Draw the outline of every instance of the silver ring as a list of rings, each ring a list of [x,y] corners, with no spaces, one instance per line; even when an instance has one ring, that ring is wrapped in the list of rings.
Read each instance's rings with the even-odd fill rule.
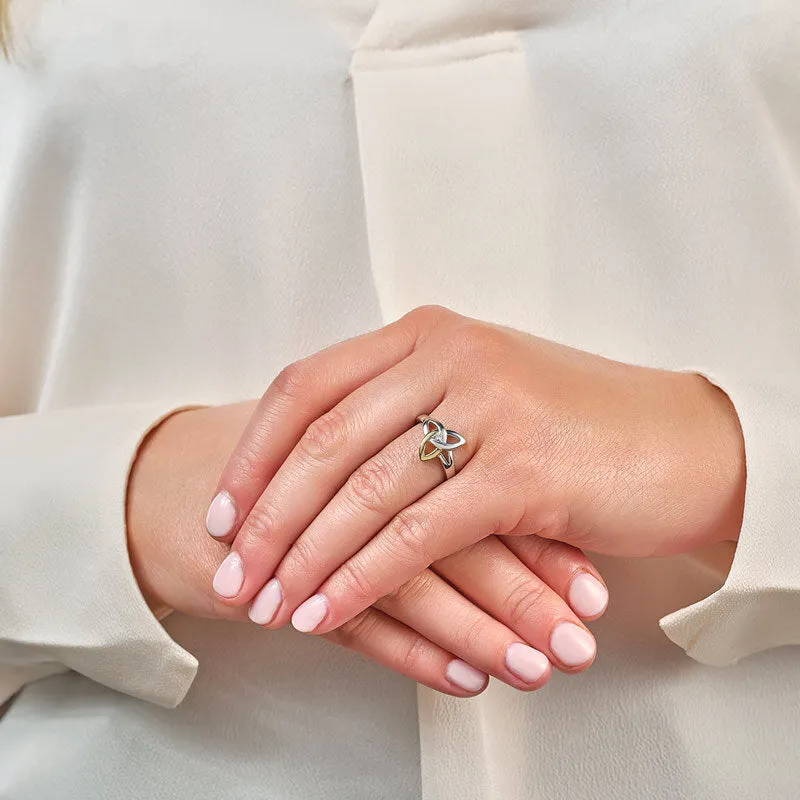
[[[424,414],[416,416],[417,422],[423,422],[423,439],[418,448],[418,456],[421,461],[426,461],[438,457],[444,468],[446,479],[452,477],[455,473],[452,451],[465,443],[464,437],[452,430],[447,429],[442,423]],[[432,444],[433,450],[425,452],[426,444]],[[448,442],[448,437],[455,437],[455,442]]]

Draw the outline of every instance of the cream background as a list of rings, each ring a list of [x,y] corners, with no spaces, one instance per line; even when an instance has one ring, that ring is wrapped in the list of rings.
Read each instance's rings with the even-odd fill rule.
[[[174,0],[13,0],[18,60],[0,71],[0,699],[24,687],[0,725],[0,797],[27,798],[481,798],[792,798],[798,796],[797,648],[800,638],[800,553],[797,546],[800,434],[800,6],[790,0],[612,0],[317,2]],[[749,462],[745,522],[731,571],[722,552],[637,563],[596,559],[611,589],[611,607],[598,623],[599,660],[581,677],[556,676],[542,692],[525,696],[497,683],[471,702],[436,695],[311,636],[171,615],[162,626],[146,609],[126,562],[122,513],[128,465],[145,430],[176,406],[253,397],[290,361],[387,321],[428,301],[629,362],[702,371],[730,393],[742,420]]]

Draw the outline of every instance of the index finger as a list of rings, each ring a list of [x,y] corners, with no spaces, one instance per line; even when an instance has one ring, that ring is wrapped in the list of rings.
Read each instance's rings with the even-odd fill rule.
[[[412,353],[432,328],[453,312],[441,306],[419,306],[386,326],[334,344],[287,366],[271,382],[255,409],[222,473],[206,517],[206,527],[210,535],[223,541],[230,542],[268,484],[310,424],[363,384],[389,369]]]

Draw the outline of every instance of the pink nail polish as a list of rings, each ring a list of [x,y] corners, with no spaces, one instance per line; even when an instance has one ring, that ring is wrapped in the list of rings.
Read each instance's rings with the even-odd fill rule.
[[[572,580],[568,592],[568,601],[574,612],[582,617],[593,617],[603,612],[608,604],[608,592],[601,582],[588,572],[581,572]]]
[[[243,562],[238,552],[232,551],[225,559],[217,570],[212,583],[214,591],[221,596],[228,598],[235,597],[239,592],[244,581]]]
[[[236,507],[233,498],[228,492],[223,490],[218,493],[212,501],[209,507],[206,518],[206,527],[209,534],[217,538],[221,538],[227,536],[232,530],[234,526],[236,518]]]
[[[550,648],[553,653],[564,666],[571,667],[582,665],[591,660],[596,652],[596,643],[593,636],[585,630],[570,622],[563,622],[556,626],[551,635],[550,642]]]
[[[329,604],[327,598],[321,594],[317,594],[308,599],[296,609],[292,616],[291,621],[293,627],[300,632],[311,632],[321,623],[328,613],[329,609]]]
[[[506,667],[520,679],[528,683],[535,683],[541,680],[550,670],[550,663],[548,658],[541,652],[527,645],[518,642],[510,644],[506,650],[505,661]]]
[[[261,589],[255,597],[248,611],[248,616],[250,620],[257,624],[261,625],[268,624],[275,616],[283,600],[283,594],[281,585],[277,578],[273,578]]]
[[[448,664],[446,668],[445,675],[448,681],[465,690],[471,692],[478,692],[485,686],[488,679],[486,674],[460,659],[453,659]]]

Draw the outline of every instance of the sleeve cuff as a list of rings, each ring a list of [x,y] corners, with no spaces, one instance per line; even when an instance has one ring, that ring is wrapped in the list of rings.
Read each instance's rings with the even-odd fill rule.
[[[65,410],[0,419],[0,448],[14,456],[14,469],[0,469],[3,485],[0,514],[4,535],[0,540],[0,701],[29,682],[70,668],[105,686],[170,709],[182,701],[197,674],[198,661],[169,636],[156,614],[166,615],[170,609],[150,610],[136,582],[128,555],[125,516],[128,477],[139,446],[149,432],[172,413],[202,405],[197,403],[178,406],[152,403]]]
[[[664,616],[658,623],[666,636],[700,663],[716,666],[728,666],[753,653],[784,645],[800,644],[800,490],[800,378],[781,375],[732,376],[705,369],[692,369],[728,394],[738,414],[744,437],[747,475],[743,521],[730,570],[723,586],[703,600]]]

